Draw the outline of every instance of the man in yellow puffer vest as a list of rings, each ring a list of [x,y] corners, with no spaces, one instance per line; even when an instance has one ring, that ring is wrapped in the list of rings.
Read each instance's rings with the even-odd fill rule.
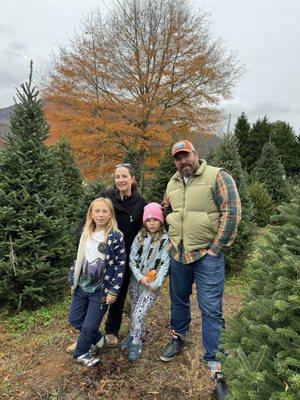
[[[219,349],[221,329],[225,327],[222,311],[222,301],[224,285],[224,260],[223,251],[234,242],[241,216],[241,207],[239,195],[234,180],[226,170],[207,165],[206,160],[200,160],[192,143],[186,140],[182,140],[173,145],[172,154],[178,171],[171,177],[166,190],[164,204],[170,207],[172,211],[167,217],[171,244],[170,253],[170,277],[171,321],[172,337],[171,341],[163,350],[160,357],[162,361],[171,361],[185,346],[185,342],[191,320],[190,305],[190,298],[193,282],[196,286],[198,304],[202,315],[202,343],[205,350],[204,359],[211,371],[220,371],[220,365],[215,355]]]

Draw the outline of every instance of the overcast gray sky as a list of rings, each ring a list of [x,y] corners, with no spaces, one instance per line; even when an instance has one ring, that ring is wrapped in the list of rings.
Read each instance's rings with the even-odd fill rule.
[[[190,0],[196,8],[201,8],[210,14],[212,32],[223,40],[227,48],[238,51],[240,62],[244,64],[247,71],[233,91],[233,98],[222,103],[221,106],[227,115],[231,114],[231,126],[243,110],[251,122],[266,115],[273,121],[280,119],[289,122],[298,134],[300,133],[300,9],[300,0]],[[112,6],[112,0],[1,0],[0,29],[0,108],[12,105],[16,87],[27,79],[30,59],[33,59],[37,80],[39,73],[58,44],[65,44],[72,35],[80,20],[92,7],[99,6],[106,12],[108,7]],[[223,129],[226,130],[227,124],[225,120]]]

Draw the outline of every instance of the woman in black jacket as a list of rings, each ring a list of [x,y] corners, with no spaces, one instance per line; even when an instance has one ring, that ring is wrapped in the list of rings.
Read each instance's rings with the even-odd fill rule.
[[[118,343],[118,335],[122,321],[122,316],[131,274],[129,266],[129,261],[130,249],[134,239],[138,232],[142,224],[143,209],[147,203],[143,197],[138,192],[133,169],[131,164],[124,163],[116,165],[114,174],[115,184],[115,188],[103,191],[99,196],[109,198],[113,204],[119,230],[123,233],[124,237],[126,252],[126,260],[125,273],[121,289],[117,299],[110,307],[105,326],[109,347],[115,347]]]

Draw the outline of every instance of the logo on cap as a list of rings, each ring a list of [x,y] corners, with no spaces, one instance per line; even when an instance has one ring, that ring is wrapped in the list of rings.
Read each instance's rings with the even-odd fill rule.
[[[173,150],[175,151],[176,150],[183,149],[185,146],[186,145],[182,142],[175,144]]]

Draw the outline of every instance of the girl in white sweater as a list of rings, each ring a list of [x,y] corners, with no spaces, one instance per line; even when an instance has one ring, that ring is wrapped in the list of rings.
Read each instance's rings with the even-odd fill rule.
[[[105,198],[98,198],[92,202],[87,213],[86,222],[80,240],[74,272],[74,278],[72,283],[73,296],[69,314],[69,323],[80,331],[73,357],[79,362],[89,367],[96,365],[99,361],[95,354],[105,343],[105,336],[99,330],[100,324],[109,306],[114,303],[117,298],[123,280],[126,256],[123,235],[118,229],[113,206],[110,200]]]

